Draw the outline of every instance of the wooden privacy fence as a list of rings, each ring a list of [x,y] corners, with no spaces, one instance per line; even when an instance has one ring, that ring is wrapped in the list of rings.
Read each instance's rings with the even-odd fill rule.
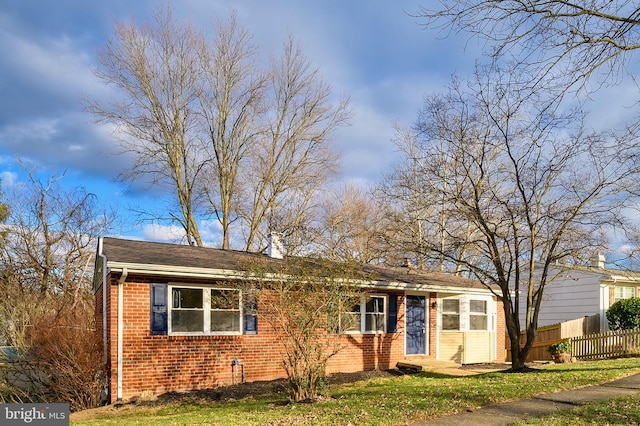
[[[572,351],[572,356],[578,359],[589,360],[631,355],[640,355],[640,329],[622,330],[576,337],[571,339]]]
[[[551,325],[551,326],[542,327],[537,330],[536,340],[533,345],[527,357],[527,362],[535,360],[551,360],[552,358],[547,349],[550,344],[566,340],[561,337],[561,329],[560,324]],[[511,355],[510,340],[507,334],[506,343],[506,349],[507,351],[506,358],[507,362],[512,360]],[[521,335],[521,345],[526,344],[526,334],[524,331]]]
[[[537,329],[536,335],[536,339],[527,357],[527,362],[538,360],[551,360],[552,356],[547,350],[548,346],[574,337],[600,332],[600,316],[597,314],[592,316],[577,319],[543,327]],[[511,362],[511,355],[510,340],[507,334],[505,341],[506,345],[506,360]],[[521,344],[524,345],[526,341],[526,333],[524,330],[521,335]]]

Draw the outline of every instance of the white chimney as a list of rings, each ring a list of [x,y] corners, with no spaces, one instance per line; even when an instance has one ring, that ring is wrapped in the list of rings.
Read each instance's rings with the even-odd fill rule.
[[[605,256],[601,254],[599,254],[595,256],[592,261],[592,266],[597,268],[604,269],[605,267]]]
[[[272,258],[283,259],[284,255],[284,248],[280,238],[280,234],[276,233],[269,233],[268,238],[267,255]]]

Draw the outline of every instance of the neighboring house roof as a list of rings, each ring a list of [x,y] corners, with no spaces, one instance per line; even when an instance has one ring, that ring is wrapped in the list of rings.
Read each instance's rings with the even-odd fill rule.
[[[265,255],[247,252],[162,243],[104,237],[98,249],[97,264],[102,254],[106,257],[108,270],[127,273],[171,276],[221,278],[240,278],[252,262],[267,261],[285,265],[287,260],[271,258]],[[393,288],[405,290],[438,291],[470,291],[489,292],[488,288],[479,282],[440,272],[424,271],[408,267],[389,267],[369,265],[361,265],[361,270],[367,278],[362,282],[363,286],[377,288]],[[498,292],[497,286],[494,291]]]
[[[558,271],[557,276],[560,277],[571,277],[571,273],[574,272],[593,274],[598,276],[601,282],[615,282],[619,283],[622,282],[627,283],[640,284],[640,271],[627,270],[611,268],[607,268],[594,266],[574,266],[554,265],[554,268]]]

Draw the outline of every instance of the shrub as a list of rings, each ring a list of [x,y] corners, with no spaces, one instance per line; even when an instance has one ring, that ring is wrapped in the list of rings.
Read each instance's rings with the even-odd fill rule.
[[[91,323],[87,312],[75,311],[62,311],[54,316],[41,318],[36,325],[35,331],[32,335],[32,346],[29,351],[33,359],[37,360],[41,373],[47,377],[45,384],[46,402],[60,401],[69,403],[71,412],[99,406],[104,377],[102,372],[101,339],[97,332],[90,327]]]
[[[611,330],[622,330],[640,328],[640,298],[630,298],[617,301],[606,311],[606,316]]]
[[[570,341],[566,340],[561,342],[555,343],[550,345],[547,349],[551,354],[566,353],[571,353],[571,345]]]
[[[269,324],[282,349],[282,364],[287,375],[289,396],[293,402],[309,402],[317,400],[320,395],[325,382],[327,362],[345,346],[342,336],[348,327],[342,330],[337,321],[346,309],[360,302],[361,293],[350,285],[347,279],[355,276],[350,265],[333,263],[315,259],[289,259],[288,264],[280,269],[266,264],[267,269],[261,269],[261,264],[251,265],[253,271],[257,276],[269,274],[269,285],[258,290],[261,294],[262,318]]]
[[[39,403],[68,402],[72,412],[99,406],[104,379],[101,343],[101,337],[91,326],[93,322],[93,304],[81,302],[74,305],[51,310],[45,313],[34,312],[24,340],[12,348],[13,356],[4,356],[6,362],[0,362],[0,403]]]

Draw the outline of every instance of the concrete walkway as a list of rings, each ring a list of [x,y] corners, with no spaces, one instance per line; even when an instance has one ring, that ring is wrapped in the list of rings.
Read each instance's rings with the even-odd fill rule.
[[[475,426],[490,425],[507,425],[522,419],[534,417],[539,417],[559,411],[566,410],[590,403],[629,395],[640,392],[640,373],[600,385],[590,386],[578,389],[540,395],[531,398],[503,403],[485,407],[424,422],[416,423],[412,426],[432,425],[455,426],[471,425]]]

